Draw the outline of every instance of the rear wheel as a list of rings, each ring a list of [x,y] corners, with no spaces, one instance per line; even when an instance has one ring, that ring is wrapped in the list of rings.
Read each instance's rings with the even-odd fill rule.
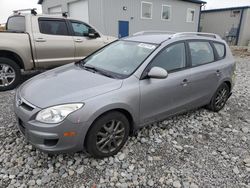
[[[86,148],[89,153],[94,157],[99,158],[108,157],[114,155],[118,152],[119,152],[127,140],[129,135],[129,122],[125,115],[119,112],[118,112],[113,111],[103,115],[94,122],[89,131],[86,138]]]
[[[221,110],[225,105],[228,99],[230,92],[230,90],[227,84],[225,83],[223,83],[217,90],[212,99],[209,105],[208,104],[208,109],[213,110],[211,111],[217,112]]]
[[[20,67],[16,64],[16,62],[10,59],[6,58],[0,58],[0,91],[4,91],[9,90],[16,88],[16,86],[20,83],[21,75],[21,71]]]

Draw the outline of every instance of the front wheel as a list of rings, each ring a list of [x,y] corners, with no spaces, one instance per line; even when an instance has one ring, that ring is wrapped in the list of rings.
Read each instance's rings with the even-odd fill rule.
[[[20,67],[16,64],[16,62],[8,58],[0,58],[0,91],[4,91],[9,90],[16,88],[16,86],[20,83],[21,75],[21,71]]]
[[[230,94],[230,90],[227,84],[225,83],[223,83],[217,90],[212,99],[209,105],[208,104],[208,109],[213,110],[211,111],[217,112],[221,110],[225,105],[227,101]]]
[[[110,112],[101,116],[94,122],[89,131],[86,138],[86,148],[87,150],[93,157],[98,158],[108,157],[114,155],[119,152],[127,140],[129,135],[130,125],[129,127],[129,122],[125,115],[119,112],[113,111],[115,112]]]

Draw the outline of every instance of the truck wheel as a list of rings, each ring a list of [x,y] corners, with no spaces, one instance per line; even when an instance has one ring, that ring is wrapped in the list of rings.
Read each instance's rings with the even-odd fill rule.
[[[4,91],[9,90],[16,88],[16,86],[20,83],[21,75],[21,71],[20,67],[16,64],[16,62],[8,58],[0,58],[0,91]]]

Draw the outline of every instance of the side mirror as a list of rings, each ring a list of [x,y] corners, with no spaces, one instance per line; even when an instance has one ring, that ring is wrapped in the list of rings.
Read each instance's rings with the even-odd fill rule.
[[[148,77],[151,78],[160,79],[164,79],[168,77],[168,73],[165,69],[158,67],[152,67],[148,73]]]
[[[90,28],[89,27],[88,33],[88,37],[91,38],[97,38],[99,34],[94,30],[96,29]]]

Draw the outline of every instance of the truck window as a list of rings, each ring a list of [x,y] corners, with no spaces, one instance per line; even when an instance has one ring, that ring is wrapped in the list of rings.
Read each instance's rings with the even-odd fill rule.
[[[11,17],[8,19],[7,28],[8,31],[20,31],[25,32],[25,17],[23,16],[14,16],[12,17]]]
[[[75,22],[71,22],[72,26],[75,36],[87,36],[89,32],[89,29],[90,27],[82,23]]]
[[[64,20],[44,20],[40,19],[39,22],[39,24],[40,32],[44,34],[55,35],[67,35],[69,34],[68,31],[66,23]]]

